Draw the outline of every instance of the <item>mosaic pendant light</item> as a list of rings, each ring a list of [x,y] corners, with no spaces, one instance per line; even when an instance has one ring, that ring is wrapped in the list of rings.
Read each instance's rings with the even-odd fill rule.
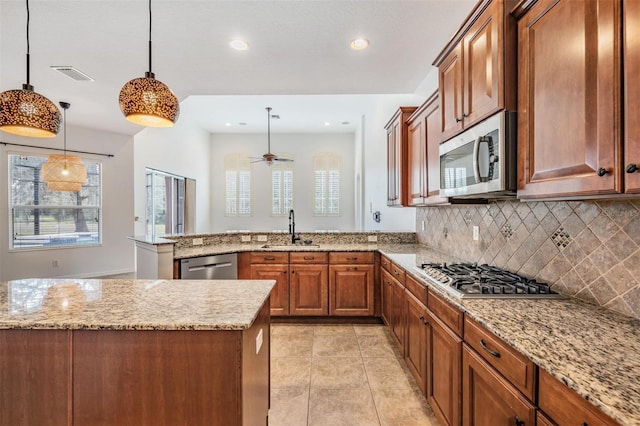
[[[177,98],[168,86],[156,79],[152,71],[151,12],[151,0],[149,0],[149,71],[145,73],[145,77],[136,78],[126,83],[122,88],[119,95],[119,102],[120,108],[128,121],[144,126],[153,127],[173,127],[179,116],[179,103]]]
[[[66,145],[66,112],[70,105],[68,102],[59,102],[64,111],[64,155],[56,154],[49,155],[48,160],[42,165],[41,172],[41,179],[47,183],[47,189],[53,191],[77,192],[81,190],[83,184],[87,182],[87,170],[80,157],[67,154]]]
[[[45,97],[34,91],[34,87],[30,83],[30,57],[29,24],[30,20],[29,5],[28,0],[26,4],[27,16],[27,43],[26,66],[26,82],[21,89],[4,91],[0,95],[0,130],[13,134],[29,137],[50,138],[55,137],[59,130],[61,115],[55,104]]]

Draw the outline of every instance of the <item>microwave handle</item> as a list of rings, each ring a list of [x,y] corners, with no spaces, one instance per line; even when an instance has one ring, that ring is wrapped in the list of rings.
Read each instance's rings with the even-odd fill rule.
[[[483,136],[479,136],[474,142],[473,162],[475,183],[487,182],[491,176],[481,176],[480,173],[479,155],[480,149],[480,144],[485,143],[490,144],[492,140],[491,137]]]

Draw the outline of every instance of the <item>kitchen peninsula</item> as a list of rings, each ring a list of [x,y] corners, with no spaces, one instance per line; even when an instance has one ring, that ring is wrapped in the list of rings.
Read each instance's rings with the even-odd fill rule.
[[[269,404],[269,373],[270,333],[269,298],[274,281],[104,280],[27,279],[0,283],[0,424],[155,424],[266,424]]]

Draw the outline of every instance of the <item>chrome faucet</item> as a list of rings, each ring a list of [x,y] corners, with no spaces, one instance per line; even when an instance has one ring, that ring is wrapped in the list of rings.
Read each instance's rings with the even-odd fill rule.
[[[291,209],[289,213],[289,232],[291,235],[291,244],[296,244],[297,241],[300,241],[300,237],[297,237],[295,233],[295,214],[293,209]]]

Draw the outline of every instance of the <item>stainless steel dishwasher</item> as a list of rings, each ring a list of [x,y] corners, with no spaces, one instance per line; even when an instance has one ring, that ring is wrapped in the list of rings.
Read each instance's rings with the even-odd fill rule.
[[[181,260],[180,279],[237,279],[237,255],[235,254],[227,254],[183,259]]]

